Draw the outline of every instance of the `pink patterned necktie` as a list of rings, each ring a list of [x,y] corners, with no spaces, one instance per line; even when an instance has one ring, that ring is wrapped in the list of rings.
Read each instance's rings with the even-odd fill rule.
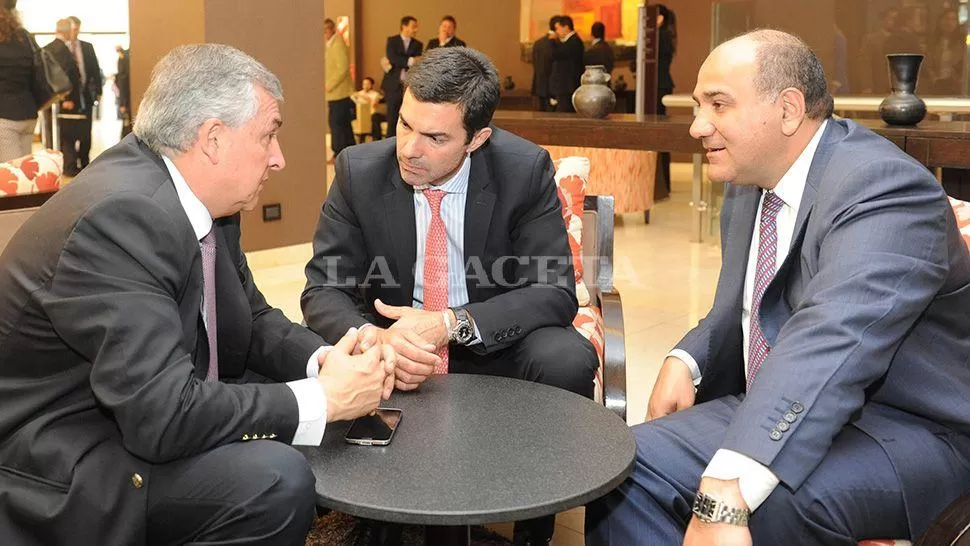
[[[777,215],[784,203],[774,192],[766,192],[763,200],[760,224],[758,255],[750,317],[748,370],[746,385],[749,391],[755,378],[770,350],[759,324],[759,313],[762,297],[767,286],[774,277],[777,252]]]
[[[219,377],[218,367],[216,296],[215,264],[216,260],[216,244],[215,227],[200,241],[202,258],[204,294],[203,299],[207,335],[209,350],[209,360],[206,381],[217,381]]]
[[[426,235],[423,277],[423,287],[424,291],[423,304],[424,309],[430,311],[441,311],[448,308],[448,272],[447,249],[447,234],[445,225],[440,214],[441,202],[447,192],[435,189],[424,189],[423,193],[427,200],[431,209],[431,221]],[[448,373],[449,356],[447,344],[436,353],[441,359],[441,365],[435,368],[434,373]]]

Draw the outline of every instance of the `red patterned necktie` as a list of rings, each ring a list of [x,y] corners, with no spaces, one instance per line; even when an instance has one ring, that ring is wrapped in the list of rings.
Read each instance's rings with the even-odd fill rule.
[[[203,298],[206,327],[209,350],[209,360],[206,381],[217,381],[219,376],[218,369],[216,298],[215,264],[216,260],[216,246],[215,227],[200,241],[203,267],[203,283],[204,293]]]
[[[770,350],[759,324],[759,311],[763,294],[767,286],[774,277],[777,252],[777,214],[784,203],[775,193],[766,191],[762,205],[757,264],[750,316],[748,369],[746,385],[749,391],[755,378]]]
[[[447,249],[447,234],[445,225],[440,214],[441,202],[447,192],[437,189],[426,189],[422,191],[431,209],[431,221],[426,235],[423,277],[423,306],[426,311],[441,311],[448,309],[448,272]],[[447,344],[436,353],[441,359],[441,365],[435,368],[434,373],[448,373],[449,356]]]

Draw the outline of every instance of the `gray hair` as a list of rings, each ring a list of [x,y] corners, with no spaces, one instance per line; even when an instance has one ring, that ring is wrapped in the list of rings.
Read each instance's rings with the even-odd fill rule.
[[[785,89],[794,88],[801,91],[805,99],[806,116],[810,119],[818,120],[830,117],[833,112],[833,99],[828,91],[822,64],[812,49],[800,38],[788,33],[771,29],[758,29],[739,36],[757,43],[756,57],[759,68],[753,85],[762,97],[774,99]]]
[[[238,128],[255,117],[259,103],[255,85],[261,87],[278,101],[283,101],[282,87],[277,77],[258,61],[231,46],[216,44],[181,45],[168,53],[153,69],[150,84],[140,104],[133,129],[135,135],[158,153],[164,155],[177,155],[188,150],[196,141],[199,128],[209,119],[218,119],[230,127]]]

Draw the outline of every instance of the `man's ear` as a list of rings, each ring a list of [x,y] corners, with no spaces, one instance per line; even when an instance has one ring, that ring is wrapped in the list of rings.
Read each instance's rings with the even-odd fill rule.
[[[472,153],[484,144],[492,134],[492,130],[490,127],[486,127],[476,132],[466,149],[466,153]]]
[[[219,139],[225,136],[225,132],[226,126],[219,120],[215,118],[209,118],[200,127],[197,134],[197,140],[203,154],[209,159],[210,163],[214,165],[220,163],[220,144]]]
[[[785,136],[792,136],[798,129],[806,117],[806,112],[805,99],[803,94],[800,90],[793,88],[787,88],[781,92],[780,97],[782,109],[782,130]]]

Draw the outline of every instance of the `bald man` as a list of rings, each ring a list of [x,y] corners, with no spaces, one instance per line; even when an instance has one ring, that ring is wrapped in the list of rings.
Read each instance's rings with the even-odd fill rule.
[[[970,259],[941,186],[927,170],[888,141],[849,120],[831,118],[832,102],[819,59],[799,38],[777,31],[754,31],[718,46],[701,67],[694,95],[699,107],[690,133],[706,147],[711,179],[727,183],[722,219],[723,264],[712,310],[666,357],[649,402],[647,423],[634,427],[638,458],[633,475],[612,493],[588,506],[587,544],[753,544],[854,545],[861,538],[919,536],[942,509],[970,487],[970,319]]]

